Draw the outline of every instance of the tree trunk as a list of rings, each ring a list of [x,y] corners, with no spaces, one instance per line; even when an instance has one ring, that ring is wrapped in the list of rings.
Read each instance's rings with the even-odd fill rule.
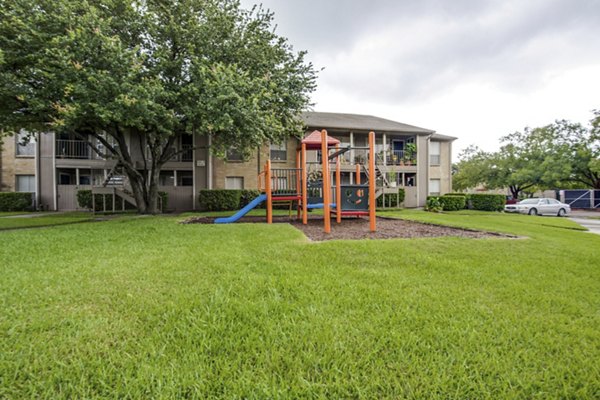
[[[509,188],[510,191],[513,198],[513,199],[518,200],[519,196],[519,194],[521,191],[521,189],[517,186],[510,185]]]
[[[158,189],[160,166],[153,162],[150,167],[150,177],[142,175],[148,171],[139,172],[130,164],[124,163],[125,172],[128,177],[133,195],[136,201],[136,205],[140,214],[157,214],[162,211],[159,206],[158,197]]]

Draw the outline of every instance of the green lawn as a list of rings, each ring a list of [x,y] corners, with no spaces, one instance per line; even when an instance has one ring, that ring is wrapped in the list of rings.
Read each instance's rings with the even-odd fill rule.
[[[78,212],[73,212],[71,213],[57,213],[56,215],[48,214],[42,214],[38,216],[26,217],[20,216],[16,213],[12,214],[0,219],[0,231],[2,230],[28,228],[49,226],[58,225],[70,224],[82,222],[87,222],[92,220],[96,217],[92,213]]]
[[[31,212],[17,211],[0,211],[0,218],[6,217],[10,217],[18,215],[31,214],[35,214]]]
[[[385,215],[517,234],[525,239],[479,239],[449,238],[404,240],[308,242],[300,232],[285,224],[177,225],[178,217],[122,218],[104,222],[0,232],[0,305],[0,398],[413,398],[500,399],[599,398],[600,389],[600,236],[572,229],[577,226],[567,219],[469,212],[443,214],[403,211]]]

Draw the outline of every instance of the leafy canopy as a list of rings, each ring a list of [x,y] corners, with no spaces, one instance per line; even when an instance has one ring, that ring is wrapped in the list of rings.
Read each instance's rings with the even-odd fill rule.
[[[515,198],[525,191],[563,187],[600,188],[600,171],[599,167],[600,151],[600,111],[594,111],[594,116],[589,127],[563,120],[538,128],[525,128],[523,132],[516,132],[502,138],[500,151],[487,153],[475,147],[468,148],[460,154],[460,161],[455,165],[454,186],[459,190],[482,185],[490,189],[508,188]]]
[[[309,105],[309,96],[315,87],[316,74],[311,64],[304,61],[305,52],[295,53],[290,45],[272,29],[273,14],[257,6],[249,11],[241,9],[237,0],[101,0],[0,0],[0,126],[8,130],[72,132],[93,145],[99,143],[122,164],[132,183],[148,201],[154,201],[157,176],[161,166],[173,156],[172,149],[178,135],[208,135],[212,140],[212,151],[221,156],[231,146],[246,154],[268,141],[280,141],[291,134],[301,132],[300,112]],[[146,172],[140,173],[133,167],[135,156],[129,146],[131,137],[139,137],[140,145],[146,146],[152,156],[144,162]]]

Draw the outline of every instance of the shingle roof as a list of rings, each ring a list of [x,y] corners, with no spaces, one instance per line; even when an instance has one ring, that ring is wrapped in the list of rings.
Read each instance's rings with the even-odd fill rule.
[[[456,137],[438,134],[436,133],[434,133],[431,137],[430,139],[440,141],[453,141],[457,139]]]
[[[325,129],[339,129],[361,131],[389,132],[408,133],[427,135],[434,133],[435,131],[369,115],[338,113],[316,112],[304,112],[302,116],[308,128]]]

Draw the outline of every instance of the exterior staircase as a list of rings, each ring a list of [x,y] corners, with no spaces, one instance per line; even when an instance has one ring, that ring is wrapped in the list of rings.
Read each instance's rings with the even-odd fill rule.
[[[93,209],[95,212],[95,194],[103,195],[103,212],[111,211],[109,212],[125,211],[126,202],[131,205],[136,206],[135,198],[132,195],[130,190],[128,190],[128,180],[126,176],[122,174],[121,164],[117,163],[110,171],[107,175],[101,186],[93,186],[92,189]],[[116,200],[118,196],[121,200],[121,210],[116,210]],[[106,195],[111,195],[111,204],[107,204]]]

